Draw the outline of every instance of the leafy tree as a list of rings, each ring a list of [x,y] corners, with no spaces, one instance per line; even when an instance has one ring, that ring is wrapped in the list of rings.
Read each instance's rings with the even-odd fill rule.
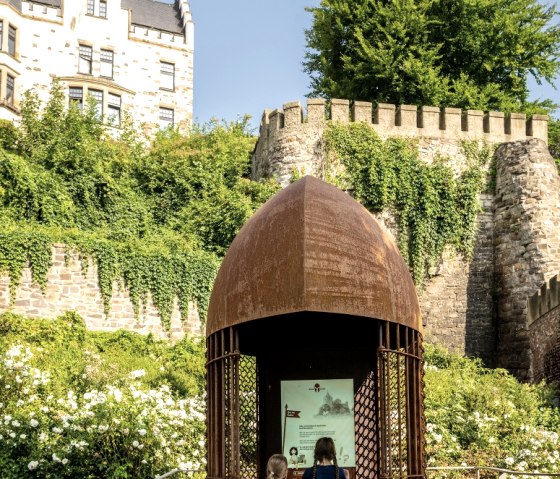
[[[313,26],[306,32],[308,50],[303,68],[311,75],[312,95],[404,104],[440,105],[487,110],[518,111],[537,108],[544,112],[551,106],[549,102],[528,103],[527,79],[531,74],[539,81],[552,82],[559,70],[560,26],[550,24],[556,13],[555,6],[545,6],[535,0],[322,0],[320,6],[308,9],[314,16]]]
[[[261,204],[280,188],[276,182],[255,182],[248,179],[250,171],[250,156],[256,139],[247,132],[248,117],[241,121],[223,124],[215,121],[194,129],[190,135],[182,136],[174,132],[163,132],[156,140],[150,152],[138,165],[137,172],[140,186],[150,199],[156,221],[178,232],[198,237],[201,248],[223,254],[243,224]]]

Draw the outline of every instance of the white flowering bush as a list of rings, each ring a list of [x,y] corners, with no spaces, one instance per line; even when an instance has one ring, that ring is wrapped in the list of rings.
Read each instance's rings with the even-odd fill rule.
[[[479,360],[467,359],[427,344],[425,358],[426,434],[428,466],[454,466],[461,465],[498,467],[518,471],[560,473],[560,413],[553,400],[555,392],[551,386],[522,384],[504,370],[485,368]]]
[[[145,369],[130,370],[125,376],[114,377],[112,382],[101,385],[94,363],[100,361],[99,355],[84,355],[91,359],[78,367],[75,371],[85,371],[71,383],[80,386],[63,388],[57,381],[57,370],[38,369],[37,363],[45,363],[46,348],[19,342],[7,343],[8,333],[0,343],[0,474],[3,479],[44,478],[153,478],[177,467],[194,471],[205,471],[205,404],[202,395],[183,396],[161,378],[157,387],[151,384],[154,380]],[[203,478],[203,473],[190,472],[186,477]],[[93,375],[90,381],[87,370]]]

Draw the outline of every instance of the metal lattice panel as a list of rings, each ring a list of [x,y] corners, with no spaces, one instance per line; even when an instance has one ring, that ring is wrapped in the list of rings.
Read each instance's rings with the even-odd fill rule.
[[[425,469],[425,458],[422,371],[422,356],[421,337],[419,333],[405,327],[387,324],[384,329],[382,337],[382,346],[378,351],[378,360],[380,403],[381,477],[389,479],[423,477]]]
[[[370,372],[367,377],[358,390],[355,397],[355,422],[356,444],[356,469],[357,477],[362,478],[377,479],[379,476],[379,438],[378,425],[377,378],[375,372]]]
[[[256,461],[258,457],[258,430],[257,365],[254,357],[246,356],[241,356],[240,361],[240,389],[239,393],[240,419],[240,465],[241,477],[244,479],[257,479],[258,473],[258,465]]]

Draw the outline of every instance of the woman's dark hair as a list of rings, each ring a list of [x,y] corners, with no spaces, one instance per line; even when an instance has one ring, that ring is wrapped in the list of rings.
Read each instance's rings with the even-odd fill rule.
[[[322,437],[317,440],[314,451],[314,458],[313,473],[312,478],[316,479],[317,475],[317,463],[324,459],[333,461],[333,465],[335,466],[335,479],[338,479],[339,475],[339,468],[337,463],[336,454],[336,450],[334,442],[332,438],[328,437]]]
[[[294,451],[297,456],[298,452],[298,448],[294,446],[295,447],[291,447],[289,451],[290,455],[292,455],[292,451]]]

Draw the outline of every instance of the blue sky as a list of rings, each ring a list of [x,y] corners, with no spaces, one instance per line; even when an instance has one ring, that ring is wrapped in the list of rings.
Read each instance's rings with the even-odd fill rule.
[[[311,14],[305,11],[306,6],[318,6],[321,0],[189,0],[195,26],[194,115],[195,122],[204,123],[213,117],[229,121],[248,113],[252,117],[251,126],[257,128],[264,108],[281,108],[284,103],[299,100],[305,105],[305,96],[309,89],[309,77],[302,71],[305,49],[304,29],[311,27]],[[550,98],[560,104],[560,92],[547,84],[540,87],[531,81],[531,98]],[[555,83],[560,87],[560,80]]]

